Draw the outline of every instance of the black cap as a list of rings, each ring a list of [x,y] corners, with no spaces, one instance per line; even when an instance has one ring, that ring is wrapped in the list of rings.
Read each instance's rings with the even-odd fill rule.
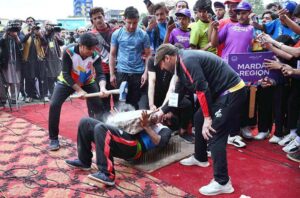
[[[217,8],[221,8],[225,9],[225,7],[224,3],[216,1],[215,3],[214,1],[214,7]]]

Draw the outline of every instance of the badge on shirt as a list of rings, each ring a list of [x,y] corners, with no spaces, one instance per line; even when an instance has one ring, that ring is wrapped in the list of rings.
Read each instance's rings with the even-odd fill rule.
[[[178,107],[178,100],[179,96],[178,93],[171,93],[169,97],[168,105],[171,107]]]
[[[54,42],[50,41],[52,42],[49,42],[49,48],[54,48]]]

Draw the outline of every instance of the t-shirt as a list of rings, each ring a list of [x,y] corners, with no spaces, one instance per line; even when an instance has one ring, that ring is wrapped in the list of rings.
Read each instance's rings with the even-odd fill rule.
[[[225,18],[227,19],[221,19],[219,22],[219,31],[226,25],[230,23],[233,23],[234,24],[238,22],[233,21],[229,18]],[[222,56],[222,52],[224,48],[225,44],[224,43],[220,43],[219,41],[219,45],[217,47],[217,55],[221,57]]]
[[[264,24],[264,29],[266,33],[270,35],[273,39],[277,39],[280,35],[287,35],[291,36],[293,40],[297,41],[299,39],[299,35],[298,35],[294,32],[288,27],[283,25],[280,20],[281,19],[277,19],[275,20],[274,20]]]
[[[224,42],[225,44],[222,54],[222,59],[226,61],[228,60],[228,58],[229,54],[236,53],[244,53],[249,52],[251,51],[251,47],[253,36],[253,30],[254,30],[253,26],[249,25],[243,25],[238,23],[234,24],[230,23],[226,25],[219,31],[218,38],[220,43]]]
[[[190,38],[190,31],[186,31],[182,30],[179,28],[175,28],[171,33],[169,39],[169,43],[174,44],[179,43],[183,45],[185,49],[188,49],[190,46],[190,42],[189,44]]]
[[[109,24],[107,24],[108,28],[103,31],[99,31],[95,28],[92,30],[90,31],[94,34],[95,34],[99,42],[99,43],[97,46],[97,51],[101,54],[102,62],[101,64],[103,73],[108,74],[109,72],[109,60],[110,46],[112,33],[113,33],[115,29],[109,26]]]
[[[133,73],[140,74],[144,72],[145,66],[144,60],[142,59],[143,53],[145,49],[150,49],[150,43],[149,38],[146,32],[139,28],[137,28],[135,32],[128,32],[124,27],[115,31],[112,35],[111,41],[111,45],[116,47],[118,48],[117,53],[117,70],[118,72],[127,73]]]
[[[95,51],[92,56],[82,59],[82,58],[79,53],[79,45],[77,44],[74,46],[72,46],[66,49],[63,54],[63,58],[62,71],[58,78],[59,81],[67,85],[72,87],[75,83],[79,85],[80,86],[88,85],[95,82],[95,77],[97,78],[97,82],[102,81],[100,80],[105,80],[105,77],[103,73],[100,65],[101,59],[98,53]]]
[[[155,54],[156,50],[163,42],[166,34],[167,24],[168,23],[165,22],[161,23],[157,23],[157,26],[150,31],[147,30],[147,33],[150,39],[151,51],[152,49],[153,54]]]
[[[156,76],[155,88],[154,93],[154,104],[157,106],[161,106],[165,98],[169,88],[170,82],[172,78],[173,75],[169,72],[165,70],[161,70],[159,67],[155,67],[154,64],[154,59],[152,56],[148,61],[148,71],[151,72],[155,72]]]
[[[209,43],[208,38],[208,33],[209,23],[205,23],[200,20],[198,20],[192,27],[190,35],[190,44],[191,44],[198,47],[199,49],[203,48]],[[214,48],[209,48],[208,51],[215,53],[216,53],[216,49]]]

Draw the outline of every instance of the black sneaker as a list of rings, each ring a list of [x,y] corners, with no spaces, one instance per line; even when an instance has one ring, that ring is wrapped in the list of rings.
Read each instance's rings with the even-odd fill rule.
[[[89,178],[96,181],[103,183],[110,186],[114,186],[115,184],[114,180],[110,179],[107,175],[102,172],[98,171],[100,172],[97,172],[93,174],[89,174],[88,177]]]
[[[86,165],[82,163],[79,159],[75,159],[77,160],[65,160],[65,163],[71,167],[76,168],[80,168],[78,169],[84,170],[86,171],[91,170],[91,166],[90,165]]]
[[[180,137],[187,143],[191,143],[191,144],[195,143],[195,136],[192,134],[186,133],[182,133],[184,134],[179,134],[179,138]]]
[[[293,161],[298,162],[300,163],[300,150],[299,152],[287,154],[287,158]]]
[[[50,140],[50,142],[48,150],[52,151],[56,151],[59,150],[60,147],[59,140]]]

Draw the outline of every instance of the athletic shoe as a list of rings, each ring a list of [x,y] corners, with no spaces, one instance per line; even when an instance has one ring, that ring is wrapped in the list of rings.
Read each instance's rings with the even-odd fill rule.
[[[269,134],[269,131],[265,132],[260,132],[253,138],[256,140],[263,140],[267,138]]]
[[[59,140],[50,140],[50,142],[48,150],[52,151],[56,151],[59,150],[60,147]]]
[[[244,138],[248,139],[252,139],[253,138],[251,130],[249,127],[244,127],[242,128],[241,129],[241,133]]]
[[[247,146],[245,145],[247,144],[242,141],[242,137],[241,137],[238,135],[231,137],[229,135],[227,143],[239,148]]]
[[[76,168],[87,171],[90,170],[91,170],[91,166],[90,165],[86,165],[82,163],[79,159],[75,159],[77,160],[65,160],[65,163],[69,166],[75,168]]]
[[[98,171],[100,172],[97,172],[93,174],[89,174],[88,177],[89,178],[91,179],[105,184],[111,186],[115,185],[115,184],[114,180],[111,179],[106,175],[102,172]]]
[[[280,141],[284,138],[280,137],[274,135],[269,139],[269,143],[271,143],[278,144],[279,142]]]
[[[300,143],[297,143],[299,142],[295,139],[293,140],[286,146],[281,149],[287,153],[294,153],[300,150]]]
[[[209,166],[209,162],[208,161],[206,162],[201,162],[196,159],[195,158],[193,154],[192,156],[191,156],[188,158],[181,160],[180,163],[181,165],[188,166],[196,165],[202,167],[207,167]]]
[[[33,102],[33,98],[29,97],[28,96],[25,100],[26,103],[30,103]]]
[[[284,146],[288,145],[291,141],[295,139],[297,135],[295,134],[289,133],[291,134],[286,135],[282,140],[278,142],[279,145]]]
[[[195,136],[193,134],[183,133],[184,134],[179,134],[179,138],[180,136],[186,143],[190,143],[191,144],[195,143]]]
[[[44,97],[44,102],[49,102],[50,101],[48,97]]]
[[[299,152],[291,153],[287,154],[287,158],[293,161],[300,163],[300,150]]]
[[[230,193],[234,192],[234,189],[232,185],[230,179],[225,185],[221,185],[213,179],[208,185],[204,186],[199,189],[199,192],[204,195],[216,195],[221,194]]]

